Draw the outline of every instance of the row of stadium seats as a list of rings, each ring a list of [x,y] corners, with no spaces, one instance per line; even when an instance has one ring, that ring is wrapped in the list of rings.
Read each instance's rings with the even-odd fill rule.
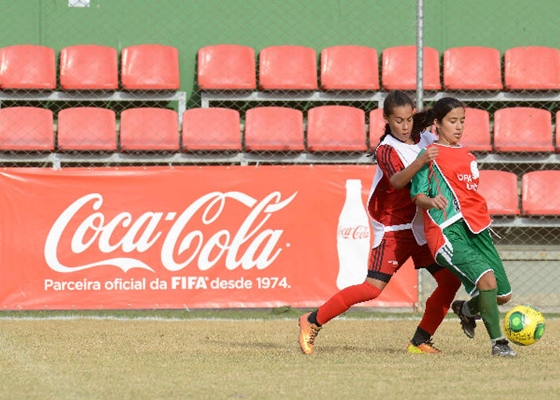
[[[291,45],[271,46],[262,49],[258,56],[258,68],[256,63],[255,50],[249,46],[224,44],[201,47],[198,52],[198,84],[201,90],[309,90],[336,91],[416,90],[416,46],[397,46],[384,49],[381,55],[381,69],[378,62],[378,51],[371,47],[350,45],[334,46],[323,49],[320,54],[319,74],[317,66],[317,55],[315,49],[303,46]],[[482,46],[465,46],[447,49],[443,53],[443,62],[440,68],[440,54],[436,48],[424,47],[424,64],[423,87],[429,91],[477,91],[560,90],[560,49],[541,46],[514,47],[506,50],[503,57],[503,76],[502,71],[502,58],[499,50]],[[381,70],[381,83],[378,77]],[[257,86],[257,68],[259,81]]]
[[[301,110],[285,107],[253,107],[242,116],[238,110],[217,107],[188,109],[178,118],[177,112],[169,109],[144,107],[127,109],[120,114],[120,145],[122,150],[179,150],[179,131],[182,135],[182,150],[230,151],[298,151],[321,152],[365,152],[376,148],[385,126],[382,109],[374,109],[368,113],[369,126],[366,122],[366,112],[360,108],[337,105],[326,105],[308,109],[306,116]],[[554,140],[551,112],[545,110],[527,107],[512,107],[497,110],[494,114],[493,131],[491,136],[489,114],[486,110],[467,108],[465,127],[462,143],[472,151],[514,153],[526,152],[547,153],[560,153],[560,111],[556,113],[556,146]],[[113,111],[105,108],[91,107],[74,107],[61,110],[58,114],[58,150],[117,150],[117,114]],[[52,110],[36,107],[9,107],[0,109],[0,151],[53,151],[55,147],[53,136],[54,116]]]
[[[258,73],[259,81],[258,86],[255,50],[249,46],[222,44],[202,47],[198,52],[198,85],[203,90],[316,90],[330,91],[347,90],[355,91],[399,90],[416,90],[416,46],[397,46],[384,49],[381,56],[381,84],[379,78],[378,51],[373,47],[349,45],[328,47],[322,50],[320,56],[320,73],[317,72],[317,55],[315,49],[296,45],[271,46],[262,49],[259,54]],[[447,49],[443,53],[443,71],[440,75],[440,54],[435,48],[424,48],[424,89],[429,91],[450,90],[560,90],[560,50],[541,46],[514,47],[505,51],[503,79],[502,83],[501,55],[497,49],[480,46],[466,46]],[[117,90],[119,86],[118,51],[110,46],[89,44],[69,46],[60,51],[59,69],[60,87],[64,90]],[[180,86],[178,50],[172,46],[153,44],[143,44],[123,48],[120,57],[121,86],[125,90],[178,90]],[[0,90],[32,89],[53,91],[57,86],[56,54],[53,48],[36,45],[15,45],[0,48]]]
[[[77,107],[65,109],[59,112],[55,137],[53,115],[49,109],[27,107],[13,107],[0,110],[0,151],[7,151],[100,151],[104,152],[153,151],[167,151],[228,150],[241,151],[241,132],[239,114],[236,110],[215,108],[198,108],[185,111],[180,131],[174,110],[152,108],[136,108],[123,111],[120,117],[120,126],[118,130],[114,111],[102,108]],[[481,170],[481,192],[488,200],[490,213],[496,215],[560,215],[560,204],[557,200],[560,196],[560,171],[540,170],[525,173],[521,179],[522,196],[518,196],[518,176],[512,172],[495,170]],[[248,151],[305,151],[303,139],[303,123],[300,110],[264,107],[251,109],[246,113],[244,147]],[[340,132],[331,126],[327,115],[321,113],[329,108],[319,107],[309,111],[307,151],[326,151],[339,150],[336,146],[337,142],[328,136]],[[270,121],[277,112],[283,113],[287,111],[293,119]],[[363,144],[349,144],[345,147],[354,150],[365,151]],[[281,143],[269,140],[266,135],[276,131],[275,139],[286,138]],[[227,129],[229,136],[222,136]]]
[[[120,85],[119,81],[119,57],[116,49],[108,46],[90,44],[69,46],[62,49],[59,55],[59,74],[60,88],[67,91],[80,90],[118,90],[120,86],[124,90],[180,90],[180,76],[178,50],[172,46],[153,44],[142,44],[123,48],[120,55]],[[31,45],[16,45],[0,48],[0,90],[57,90],[57,66],[55,50],[47,46]]]
[[[56,142],[53,134],[54,118],[51,110],[33,107],[11,107],[0,109],[0,151],[55,151],[117,151],[117,138],[122,151],[202,151],[304,151],[304,124],[303,113],[299,110],[281,107],[258,107],[246,111],[243,136],[240,112],[224,108],[195,108],[187,110],[182,114],[182,126],[178,124],[177,111],[159,108],[134,108],[123,111],[120,116],[119,138],[117,135],[117,120],[115,112],[106,108],[90,107],[75,107],[62,110],[58,113]],[[367,151],[364,111],[360,109],[352,109],[345,113],[335,126],[329,122],[338,115],[329,113],[328,107],[310,111],[307,151]]]
[[[494,215],[513,216],[523,215],[527,216],[536,215],[560,215],[560,204],[557,200],[560,195],[560,186],[556,184],[560,178],[560,171],[554,170],[540,170],[524,173],[521,178],[521,183],[514,172],[495,170],[480,170],[480,184],[479,191],[487,200],[490,214]],[[521,192],[519,196],[519,188],[521,188]]]

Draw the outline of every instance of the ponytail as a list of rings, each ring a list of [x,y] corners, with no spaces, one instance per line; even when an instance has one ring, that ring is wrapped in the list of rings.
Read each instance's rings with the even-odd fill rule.
[[[413,138],[419,138],[420,133],[428,128],[434,124],[435,114],[433,108],[429,108],[424,110],[413,115],[413,126],[411,134],[412,134]]]

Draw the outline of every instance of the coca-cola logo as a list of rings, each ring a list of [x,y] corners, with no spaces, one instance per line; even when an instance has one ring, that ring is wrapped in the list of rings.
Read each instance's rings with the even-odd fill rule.
[[[102,210],[104,199],[100,193],[92,193],[79,198],[61,213],[48,233],[44,249],[44,256],[47,264],[54,271],[68,273],[103,266],[114,266],[126,271],[137,268],[153,271],[153,268],[137,257],[110,257],[117,249],[126,254],[135,252],[140,255],[161,242],[161,262],[164,268],[170,271],[179,271],[195,262],[199,270],[208,270],[222,260],[229,271],[240,267],[246,270],[253,268],[265,269],[278,257],[282,250],[278,245],[284,230],[265,227],[271,215],[285,208],[297,196],[296,192],[283,201],[280,192],[273,192],[264,197],[260,201],[242,192],[211,192],[195,200],[180,214],[173,211],[147,211],[134,221],[130,212],[122,211],[108,221]],[[60,239],[63,235],[71,237],[70,244],[72,254],[81,254],[89,249],[108,257],[83,265],[66,265],[57,257],[64,242]],[[233,201],[238,202],[247,208],[248,213],[235,232],[219,228],[220,219],[227,211],[227,204]],[[197,224],[210,225],[214,224],[217,228],[211,237],[205,237],[201,230],[192,228]],[[115,230],[125,228],[125,233],[116,235]],[[83,215],[85,210],[87,215],[78,222],[77,215]],[[78,226],[72,233],[69,226]]]
[[[338,233],[338,237],[346,239],[369,239],[370,232],[368,226],[364,225],[359,225],[355,226],[344,226],[339,228]]]

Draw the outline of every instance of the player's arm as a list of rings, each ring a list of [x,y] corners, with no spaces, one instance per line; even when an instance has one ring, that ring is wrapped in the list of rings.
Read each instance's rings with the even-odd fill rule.
[[[428,209],[435,208],[441,210],[445,209],[447,205],[447,199],[440,194],[439,194],[432,198],[422,193],[414,197],[413,200],[417,206],[423,209]]]
[[[400,189],[406,186],[412,179],[421,168],[437,158],[438,149],[435,145],[430,147],[422,150],[419,154],[417,158],[409,165],[405,168],[391,176],[390,181],[391,185],[396,189]]]

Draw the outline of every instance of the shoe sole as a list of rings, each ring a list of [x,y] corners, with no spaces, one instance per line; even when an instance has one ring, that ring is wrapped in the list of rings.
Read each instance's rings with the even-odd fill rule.
[[[407,351],[410,354],[442,354],[442,352],[440,351],[424,351],[417,347],[412,345],[413,344],[409,344]]]

